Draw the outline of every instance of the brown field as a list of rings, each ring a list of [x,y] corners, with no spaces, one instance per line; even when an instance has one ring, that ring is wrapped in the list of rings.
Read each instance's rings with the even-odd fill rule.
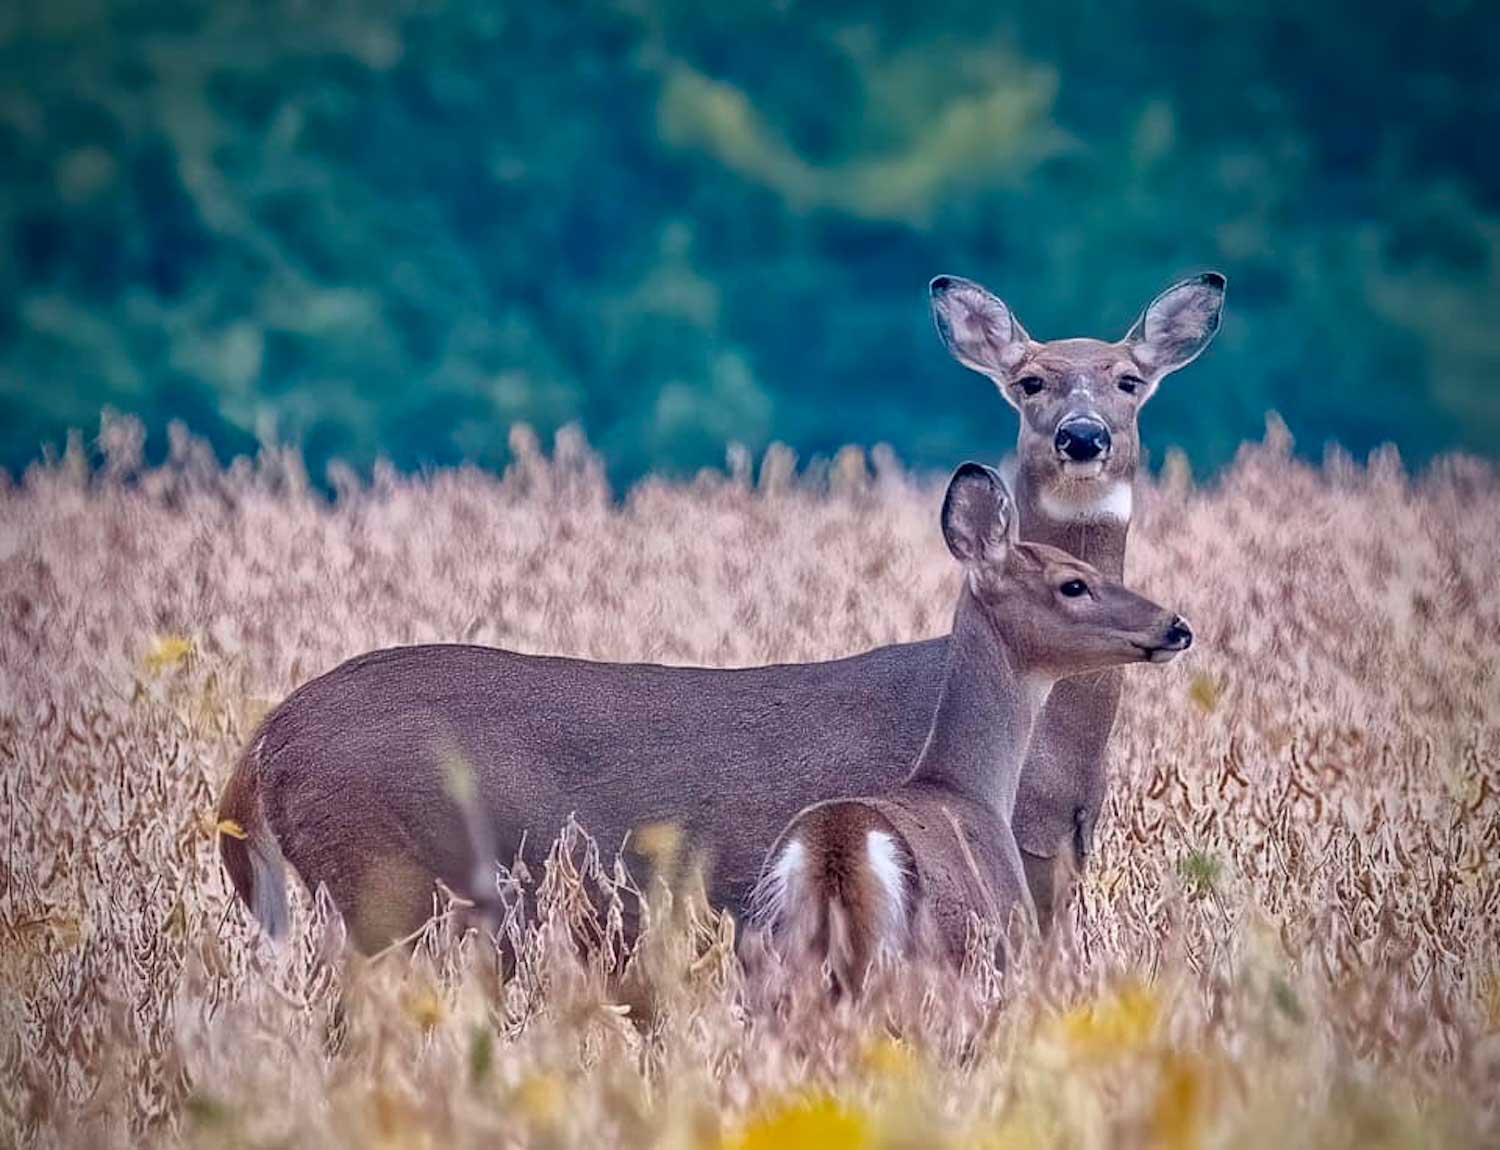
[[[732,929],[659,884],[646,892],[654,921],[622,981],[617,953],[579,962],[565,937],[589,926],[572,869],[551,872],[517,969],[502,978],[493,944],[434,928],[415,950],[351,958],[325,908],[301,897],[294,942],[273,950],[232,901],[214,849],[216,793],[256,718],[297,683],[379,645],[453,639],[598,658],[734,664],[830,657],[945,629],[956,579],[936,528],[937,486],[855,452],[799,478],[784,453],[688,484],[648,482],[612,504],[586,447],[565,435],[548,462],[524,433],[505,478],[464,470],[338,484],[334,503],[309,492],[294,456],[273,452],[222,471],[183,435],[163,469],[141,468],[137,427],[107,421],[96,473],[77,450],[0,491],[0,1145],[716,1147],[1379,1147],[1495,1144],[1500,1130],[1500,597],[1500,474],[1473,459],[1447,459],[1413,480],[1393,457],[1296,463],[1275,428],[1212,487],[1193,488],[1179,463],[1141,497],[1128,577],[1193,620],[1201,642],[1172,667],[1130,671],[1098,846],[1065,929],[1004,973],[888,969],[863,1003],[829,1008],[806,979],[733,957]]]

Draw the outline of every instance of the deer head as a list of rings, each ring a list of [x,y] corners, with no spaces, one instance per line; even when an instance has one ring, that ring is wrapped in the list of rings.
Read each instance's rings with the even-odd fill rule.
[[[956,360],[990,378],[1022,417],[1018,449],[1020,476],[1046,516],[1054,521],[1099,520],[1129,521],[1131,506],[1131,485],[1139,460],[1138,412],[1165,376],[1189,364],[1207,347],[1218,329],[1226,285],[1224,276],[1211,272],[1174,284],[1151,302],[1123,338],[1114,343],[1090,338],[1038,341],[1029,335],[1005,303],[975,282],[952,276],[937,276],[930,284],[931,303],[938,331]]]
[[[1137,662],[1168,662],[1192,644],[1192,631],[1181,617],[1108,578],[1088,564],[1056,548],[1018,540],[1013,503],[999,475],[993,469],[971,461],[960,466],[949,483],[942,511],[942,527],[949,549],[964,567],[967,592],[1018,674],[1035,679],[1052,680]]]

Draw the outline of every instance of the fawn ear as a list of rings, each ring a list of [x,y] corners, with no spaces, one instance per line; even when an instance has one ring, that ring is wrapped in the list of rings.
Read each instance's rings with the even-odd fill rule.
[[[943,504],[941,520],[944,536],[951,553],[961,562],[967,564],[993,563],[1002,559],[1016,532],[1016,518],[1011,498],[998,472],[979,463],[967,462],[960,465],[950,480]]]
[[[1005,303],[978,284],[958,277],[938,275],[929,285],[932,312],[939,333],[950,352],[960,363],[1003,384],[1025,355],[1030,339]],[[1002,395],[1008,391],[1002,386]]]
[[[1168,374],[1189,364],[1208,346],[1219,328],[1226,286],[1225,277],[1217,272],[1208,272],[1175,284],[1159,295],[1150,303],[1127,334],[1123,342],[1152,385]]]

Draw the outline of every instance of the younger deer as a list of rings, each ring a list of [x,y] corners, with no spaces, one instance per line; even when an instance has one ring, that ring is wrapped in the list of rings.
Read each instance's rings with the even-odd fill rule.
[[[943,952],[962,962],[971,913],[1005,928],[1016,913],[1033,922],[1035,914],[1011,823],[1022,765],[1036,718],[1056,680],[1136,662],[1166,663],[1192,643],[1192,633],[1183,618],[1128,590],[1067,553],[1043,544],[1019,542],[1012,499],[994,470],[965,462],[951,479],[942,510],[942,533],[965,574],[948,643],[946,671],[925,744],[904,782],[886,794],[821,802],[802,809],[773,845],[752,900],[753,915],[780,941],[804,945],[828,961],[840,990],[855,992],[879,949],[908,954],[929,923]]]

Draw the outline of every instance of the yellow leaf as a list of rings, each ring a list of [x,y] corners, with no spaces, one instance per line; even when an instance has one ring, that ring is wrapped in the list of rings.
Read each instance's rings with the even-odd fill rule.
[[[864,1116],[848,1109],[831,1097],[815,1095],[792,1100],[770,1110],[751,1122],[731,1144],[736,1150],[863,1150],[872,1145],[870,1124]]]
[[[164,923],[164,929],[170,934],[179,938],[187,933],[187,915],[185,905],[180,897],[174,902]]]
[[[895,1038],[886,1036],[873,1041],[861,1051],[861,1061],[865,1069],[877,1077],[893,1079],[908,1079],[914,1077],[918,1070],[918,1060],[909,1046]]]
[[[966,1143],[978,1150],[1041,1150],[1058,1144],[1058,1139],[1052,1131],[1033,1114],[1021,1112],[1008,1116],[994,1132],[981,1133]]]
[[[243,841],[248,839],[248,834],[238,822],[232,819],[222,819],[215,824],[215,829],[218,834]]]
[[[1076,1053],[1087,1058],[1104,1059],[1142,1051],[1154,1042],[1161,1013],[1159,996],[1149,987],[1131,982],[1107,997],[1072,1008],[1060,1019],[1058,1029],[1063,1042]]]
[[[1204,673],[1198,673],[1192,677],[1188,691],[1189,696],[1205,713],[1210,713],[1216,709],[1224,693],[1224,684],[1214,677]]]
[[[1180,1054],[1170,1054],[1163,1060],[1162,1075],[1152,1114],[1151,1123],[1155,1145],[1163,1150],[1185,1150],[1198,1144],[1203,1115],[1205,1088],[1199,1060]]]
[[[408,991],[404,997],[403,1004],[409,1017],[423,1030],[432,1030],[444,1020],[446,1012],[443,1000],[429,987],[422,986]]]
[[[518,1110],[534,1123],[547,1126],[554,1126],[559,1122],[563,1114],[565,1100],[563,1084],[557,1077],[545,1074],[532,1074],[522,1080],[514,1091],[513,1098]]]
[[[194,644],[190,638],[173,635],[157,636],[143,658],[145,670],[154,675],[176,668],[188,660],[194,653]]]
[[[70,949],[78,945],[83,935],[83,923],[77,916],[68,913],[50,912],[39,917],[18,921],[11,930],[18,939],[38,938],[45,940],[51,940],[64,949]]]
[[[675,824],[663,822],[644,825],[637,829],[632,837],[632,844],[638,852],[646,856],[659,866],[670,866],[676,858],[681,846],[682,832]]]
[[[1482,998],[1485,1009],[1486,1020],[1491,1031],[1500,1033],[1500,973],[1492,972],[1484,980],[1482,987]]]

